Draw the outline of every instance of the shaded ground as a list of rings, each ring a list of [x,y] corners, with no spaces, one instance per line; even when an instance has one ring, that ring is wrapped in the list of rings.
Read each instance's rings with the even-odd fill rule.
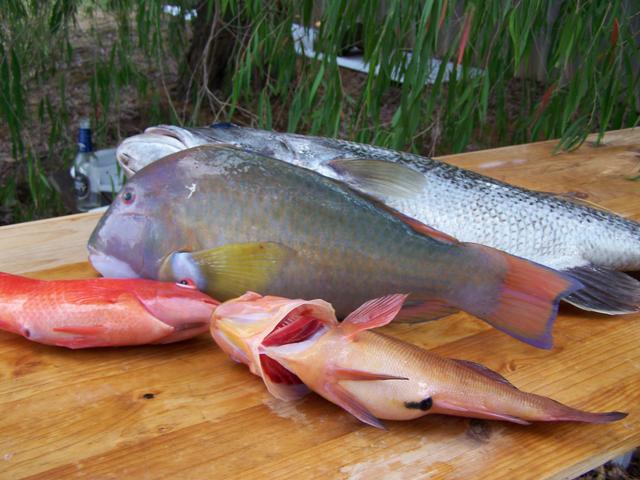
[[[636,480],[640,479],[640,449],[636,449],[636,450],[630,464],[626,469],[614,464],[610,462],[587,473],[577,478],[577,480]]]

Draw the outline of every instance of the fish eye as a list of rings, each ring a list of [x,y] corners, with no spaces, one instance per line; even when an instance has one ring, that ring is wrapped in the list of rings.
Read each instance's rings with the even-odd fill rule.
[[[135,199],[135,194],[130,190],[128,190],[124,192],[122,196],[122,199],[125,204],[132,204]]]
[[[184,288],[196,290],[196,286],[192,279],[183,279],[178,282],[175,284],[179,287]]]

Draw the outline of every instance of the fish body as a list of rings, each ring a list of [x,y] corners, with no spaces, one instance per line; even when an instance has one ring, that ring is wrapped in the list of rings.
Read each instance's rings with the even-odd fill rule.
[[[416,346],[369,330],[390,322],[401,308],[406,295],[391,295],[367,302],[340,323],[336,320],[330,305],[321,301],[290,300],[248,293],[244,296],[223,304],[216,310],[211,325],[211,332],[217,343],[237,361],[247,364],[253,373],[261,377],[272,395],[284,400],[300,398],[311,390],[345,409],[362,421],[377,427],[382,427],[381,419],[396,420],[410,420],[434,413],[486,419],[504,420],[522,424],[539,421],[570,421],[604,423],[624,418],[625,414],[617,412],[593,413],[577,410],[545,397],[520,391],[500,375],[477,363],[440,357]]]
[[[551,347],[551,328],[559,299],[580,287],[576,282],[551,270],[483,246],[460,243],[372,202],[345,186],[318,174],[260,154],[215,146],[201,146],[174,154],[150,165],[132,177],[96,227],[88,244],[91,262],[104,276],[137,276],[164,280],[193,279],[198,288],[223,301],[250,290],[272,295],[305,298],[319,296],[331,301],[341,319],[372,295],[382,295],[399,290],[411,292],[410,308],[403,312],[421,319],[439,317],[458,308],[469,312],[517,338],[542,347]]]
[[[262,153],[341,181],[360,191],[372,196],[406,215],[462,241],[483,244],[570,274],[582,282],[584,288],[567,300],[583,309],[612,314],[634,312],[640,310],[640,282],[619,271],[640,270],[640,224],[582,202],[552,194],[524,189],[436,160],[408,153],[336,139],[271,132],[223,123],[207,128],[184,128],[164,125],[147,129],[144,133],[125,140],[118,149],[118,160],[129,175],[167,154],[198,145],[224,143]]]
[[[207,331],[213,311],[219,303],[187,283],[177,284],[140,279],[97,279],[44,281],[0,272],[0,329],[21,335],[35,342],[72,348],[79,348],[167,343],[183,340]]]

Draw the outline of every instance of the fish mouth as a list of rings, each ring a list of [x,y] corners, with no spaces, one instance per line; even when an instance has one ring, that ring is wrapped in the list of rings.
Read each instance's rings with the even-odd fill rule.
[[[139,278],[140,276],[132,269],[130,265],[114,256],[106,254],[97,250],[93,246],[88,246],[89,254],[89,261],[95,270],[99,272],[103,277],[116,278]]]
[[[179,134],[184,131],[178,131],[170,126],[160,125],[159,126],[155,126],[145,129],[144,135],[155,135],[159,136],[168,137],[176,140],[184,146],[184,148],[187,148],[187,142],[184,136]]]
[[[131,177],[135,172],[131,169],[129,165],[135,161],[135,158],[125,152],[117,152],[117,160],[125,172],[126,177]]]
[[[118,147],[116,153],[116,158],[118,162],[129,177],[148,164],[166,156],[183,150],[189,147],[187,138],[180,137],[180,134],[167,127],[160,126],[148,128],[145,132],[125,139]]]

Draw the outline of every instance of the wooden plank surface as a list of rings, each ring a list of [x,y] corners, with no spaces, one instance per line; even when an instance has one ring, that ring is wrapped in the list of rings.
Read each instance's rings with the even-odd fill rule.
[[[339,408],[314,395],[292,404],[272,399],[259,379],[228,359],[206,335],[177,345],[74,351],[36,344],[0,331],[0,478],[71,478],[349,478],[354,479],[399,478],[572,478],[640,444],[640,316],[605,318],[564,306],[555,328],[555,348],[550,351],[537,350],[487,327],[484,323],[461,313],[423,326],[391,325],[383,330],[443,355],[480,362],[505,375],[521,389],[549,396],[573,406],[596,411],[621,410],[630,412],[628,418],[612,425],[540,424],[527,427],[499,422],[477,421],[434,415],[412,422],[387,422],[387,432],[361,424]],[[451,156],[443,160],[510,182],[546,191],[582,193],[590,200],[640,220],[640,184],[626,180],[640,168],[640,129],[612,132],[605,137],[606,146],[596,148],[587,143],[574,153],[552,156],[554,141]],[[86,261],[85,243],[100,215],[85,214],[0,228],[0,270],[45,278],[81,278],[96,275]]]

